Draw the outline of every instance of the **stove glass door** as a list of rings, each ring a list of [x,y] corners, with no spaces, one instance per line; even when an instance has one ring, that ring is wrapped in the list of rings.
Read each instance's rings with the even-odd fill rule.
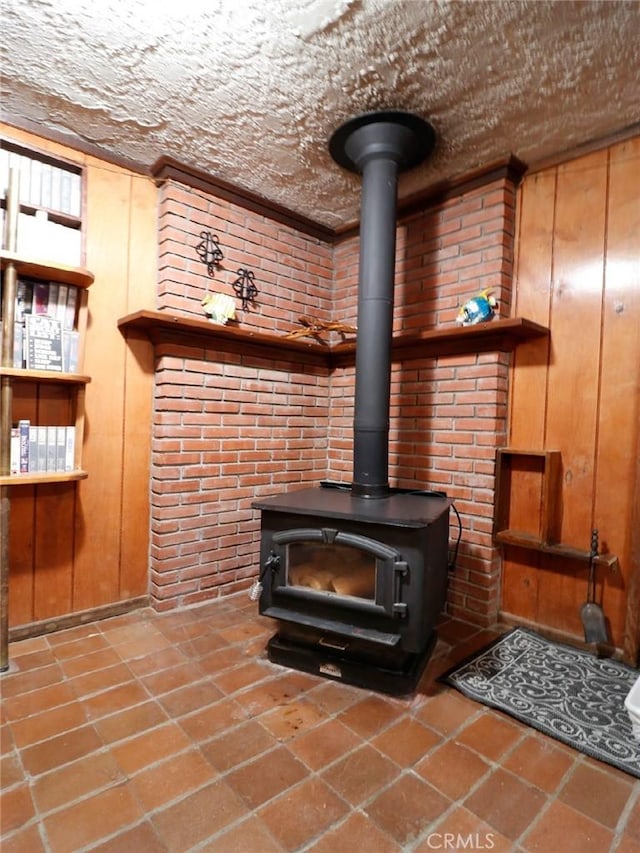
[[[408,567],[398,550],[379,541],[355,532],[319,527],[315,528],[291,528],[273,533],[269,541],[269,554],[266,563],[271,570],[266,601],[284,605],[285,598],[293,604],[294,600],[304,607],[305,601],[311,606],[330,606],[367,612],[371,615],[404,618],[407,605],[402,600],[402,585],[408,574]]]
[[[289,544],[286,549],[287,585],[372,601],[376,600],[376,558],[372,553],[350,545],[320,542],[302,541]]]

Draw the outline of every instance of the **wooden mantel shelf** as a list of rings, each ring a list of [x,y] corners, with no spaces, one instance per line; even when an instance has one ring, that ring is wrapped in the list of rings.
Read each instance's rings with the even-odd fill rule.
[[[234,345],[261,351],[264,355],[294,358],[312,361],[327,362],[330,355],[330,347],[313,341],[292,340],[231,325],[219,325],[205,319],[198,319],[185,315],[174,314],[164,311],[139,310],[119,319],[118,326],[121,331],[136,330],[141,331],[155,344],[162,343],[179,338],[181,344],[187,343],[190,337],[201,346],[204,340],[215,346]]]
[[[183,343],[189,338],[210,340],[213,345],[234,344],[261,350],[263,354],[325,363],[329,366],[352,364],[355,357],[355,340],[326,346],[313,340],[293,339],[237,327],[216,325],[208,321],[162,311],[155,311],[142,309],[118,319],[118,327],[124,332],[131,330],[141,331],[155,344],[180,338]],[[464,327],[455,326],[430,330],[414,335],[402,335],[393,338],[392,351],[394,360],[398,360],[492,351],[512,351],[519,342],[549,335],[546,327],[522,318],[496,319],[487,323]]]

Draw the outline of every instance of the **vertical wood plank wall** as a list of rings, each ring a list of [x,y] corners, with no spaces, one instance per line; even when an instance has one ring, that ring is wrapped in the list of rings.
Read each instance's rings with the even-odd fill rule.
[[[152,414],[153,352],[147,339],[125,341],[117,327],[117,319],[133,309],[155,306],[157,275],[157,195],[153,180],[17,129],[0,125],[4,137],[39,150],[45,150],[85,166],[86,267],[96,275],[88,294],[89,315],[82,371],[93,378],[86,390],[86,411],[83,467],[90,473],[87,480],[71,484],[12,487],[10,550],[10,627],[46,621],[146,595],[148,586],[150,441],[149,433]],[[52,422],[68,403],[67,392],[43,384],[36,396],[30,386],[17,384],[14,399],[14,418],[27,417]]]
[[[601,549],[619,556],[620,568],[617,573],[598,568],[598,598],[609,621],[611,637],[617,647],[624,648],[631,607],[640,605],[629,593],[633,566],[637,572],[638,555],[633,553],[632,532],[636,484],[640,404],[640,139],[636,138],[527,177],[520,188],[515,287],[515,314],[550,326],[550,338],[521,345],[515,352],[511,377],[509,446],[524,450],[559,450],[562,454],[560,541],[588,551],[592,527],[599,530]],[[509,546],[504,551],[502,612],[569,635],[582,636],[580,609],[587,595],[587,565]],[[537,515],[536,496],[521,495],[516,501],[520,515]]]

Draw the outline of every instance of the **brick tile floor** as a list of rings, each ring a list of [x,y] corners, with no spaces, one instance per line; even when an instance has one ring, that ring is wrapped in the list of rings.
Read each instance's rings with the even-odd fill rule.
[[[213,851],[217,853],[351,853],[355,851],[424,853],[454,849],[559,853],[631,853],[640,849],[640,781],[572,750],[495,711],[472,702],[436,681],[441,672],[494,637],[496,633],[445,618],[440,626],[438,644],[415,695],[397,699],[276,666],[267,661],[264,646],[275,624],[257,615],[255,606],[244,594],[183,611],[157,614],[149,609],[11,644],[11,670],[0,677],[2,712],[0,727],[2,795],[0,800],[2,853],[130,853]]]

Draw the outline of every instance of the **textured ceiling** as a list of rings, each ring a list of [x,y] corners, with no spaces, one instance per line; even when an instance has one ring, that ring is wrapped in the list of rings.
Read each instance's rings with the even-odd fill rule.
[[[401,176],[400,195],[408,195],[513,154],[531,164],[640,122],[640,2],[595,2],[395,0],[66,0],[1,0],[3,43],[2,105],[8,119],[31,120],[147,166],[166,154],[336,229],[359,218],[359,179],[337,166],[328,155],[327,140],[339,123],[362,112],[380,109],[406,109],[430,120],[438,133],[437,149],[427,163]]]

